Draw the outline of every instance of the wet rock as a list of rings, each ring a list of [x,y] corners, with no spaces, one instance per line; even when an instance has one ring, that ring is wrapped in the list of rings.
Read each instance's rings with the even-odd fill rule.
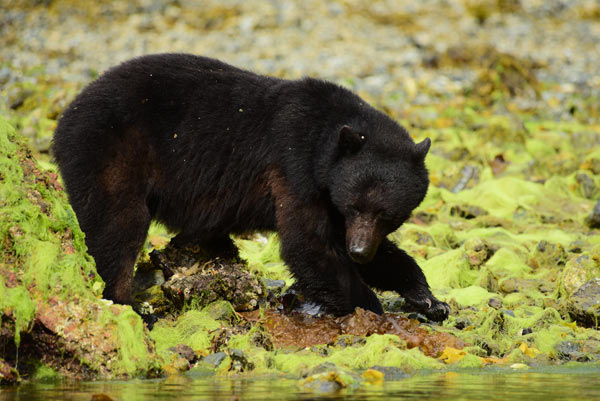
[[[133,296],[135,304],[134,308],[142,317],[150,315],[163,316],[169,312],[172,308],[172,304],[165,296],[161,286],[159,285],[155,285],[140,292],[134,292]]]
[[[567,251],[573,253],[581,253],[587,244],[585,241],[579,240],[575,240],[568,245]]]
[[[471,180],[478,176],[479,172],[477,167],[470,165],[466,165],[461,171],[461,175],[459,181],[452,188],[450,192],[457,193],[465,189],[468,185]],[[471,218],[476,216],[470,217],[463,217],[466,218]],[[451,213],[452,216],[452,210]]]
[[[309,370],[307,371],[305,376],[311,376],[323,373],[337,370],[337,366],[334,363],[330,362],[325,362],[315,366]]]
[[[493,308],[496,309],[500,309],[502,306],[502,302],[500,299],[496,298],[490,298],[488,301],[488,305]]]
[[[515,316],[515,315],[514,311],[506,309],[503,309],[502,312],[503,314],[514,318]]]
[[[557,354],[558,358],[564,361],[572,361],[585,362],[589,361],[589,357],[582,351],[582,345],[571,341],[564,341],[555,345],[554,348]]]
[[[567,311],[570,316],[580,324],[587,327],[599,328],[600,320],[600,278],[595,278],[582,285],[567,301]]]
[[[487,241],[477,238],[473,238],[466,240],[463,246],[465,252],[465,256],[468,261],[470,266],[477,267],[481,266],[485,262],[492,256],[495,251],[490,245]]]
[[[214,353],[207,356],[202,359],[202,363],[207,365],[212,368],[216,368],[220,366],[220,365],[227,356],[228,355],[224,352],[216,352],[218,353]]]
[[[178,344],[177,346],[171,347],[169,349],[172,353],[176,354],[185,359],[189,364],[193,364],[194,363],[198,360],[198,356],[194,351],[192,348],[185,344]]]
[[[450,212],[450,216],[455,216],[466,219],[472,219],[479,216],[483,216],[488,214],[488,212],[482,208],[472,205],[462,204],[464,205],[456,205],[451,207]]]
[[[254,369],[254,364],[248,360],[243,351],[239,349],[229,349],[229,356],[231,360],[231,364],[229,370],[230,371],[239,372],[250,371]]]
[[[499,282],[499,288],[504,294],[508,294],[516,292],[525,292],[538,289],[542,283],[540,280],[533,279],[513,278],[507,278]]]
[[[189,268],[179,273],[175,270],[172,276],[162,286],[165,296],[169,299],[179,308],[187,304],[193,299],[198,302],[201,307],[217,300],[228,300],[236,311],[247,311],[257,309],[260,300],[264,298],[266,293],[262,285],[257,278],[248,272],[244,264],[215,260],[210,260],[200,265],[198,260]]]
[[[278,280],[268,279],[266,278],[262,280],[264,285],[268,290],[275,291],[279,291],[279,292],[284,288],[286,284],[284,280]]]
[[[400,380],[410,376],[408,373],[404,372],[401,368],[397,367],[389,366],[381,366],[377,365],[370,368],[371,369],[376,370],[384,374],[384,380],[389,381]]]
[[[33,90],[24,88],[20,86],[16,86],[11,88],[7,95],[7,100],[8,106],[12,109],[17,109],[21,107],[25,102],[28,98],[34,94]]]
[[[586,224],[591,228],[597,229],[600,228],[600,199],[599,199],[596,204],[591,214],[586,219]]]
[[[435,241],[433,237],[425,231],[416,230],[412,230],[405,233],[405,238],[409,238],[416,243],[420,245],[435,246]]]
[[[595,277],[594,272],[597,272],[597,265],[591,256],[586,251],[580,255],[572,258],[567,262],[561,276],[559,290],[560,288],[561,295],[568,297],[575,293],[580,288],[589,280]]]
[[[536,65],[528,60],[518,58],[513,55],[507,53],[493,52],[485,62],[485,67],[480,73],[473,87],[474,92],[481,96],[483,100],[490,102],[494,99],[493,92],[500,93],[510,97],[521,96],[531,98],[536,98],[540,92],[540,85],[537,79],[535,72]]]
[[[584,197],[588,199],[592,199],[597,196],[598,188],[593,178],[588,175],[584,173],[578,173],[575,177],[576,181],[579,186],[579,190]]]
[[[527,328],[522,329],[518,332],[520,332],[520,335],[527,335],[533,333],[533,329],[529,327]]]
[[[0,384],[13,384],[19,382],[19,375],[16,369],[11,366],[0,357]]]
[[[432,213],[429,213],[425,211],[420,211],[415,213],[414,213],[411,217],[409,221],[412,223],[421,225],[428,224],[432,223],[436,218],[436,214]]]
[[[145,290],[153,286],[159,285],[158,286],[162,285],[165,281],[164,273],[161,269],[148,268],[148,264],[138,264],[136,272],[133,278],[132,285],[132,291],[134,294]]]
[[[336,338],[336,339],[333,345],[338,347],[345,348],[351,346],[360,346],[365,344],[366,343],[366,339],[364,337],[352,335],[341,335]]]
[[[212,303],[203,310],[208,313],[212,319],[226,321],[232,321],[237,318],[235,311],[230,303],[226,301],[221,300]]]
[[[472,321],[466,317],[457,317],[455,321],[455,326],[458,330],[462,330],[470,326],[472,326]]]
[[[529,265],[535,269],[545,267],[553,269],[562,268],[566,263],[568,256],[564,248],[561,244],[549,242],[545,240],[543,240],[538,243],[534,252],[529,261]]]
[[[309,376],[307,378],[300,382],[301,386],[309,390],[320,393],[334,393],[339,391],[348,386],[347,384],[343,379],[337,371],[330,371]]]
[[[395,295],[391,296],[384,296],[378,297],[381,303],[384,311],[394,313],[403,311],[406,304],[405,298]]]

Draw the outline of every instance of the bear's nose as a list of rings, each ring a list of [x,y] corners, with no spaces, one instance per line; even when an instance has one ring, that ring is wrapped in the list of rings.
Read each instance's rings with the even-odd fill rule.
[[[367,251],[367,247],[363,245],[354,245],[349,248],[349,253],[354,262],[361,263],[365,263],[369,261],[369,256]]]

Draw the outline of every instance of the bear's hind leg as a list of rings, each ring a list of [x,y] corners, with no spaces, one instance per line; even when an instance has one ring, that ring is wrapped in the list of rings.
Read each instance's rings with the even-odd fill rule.
[[[92,225],[88,224],[82,224],[85,233],[89,252],[95,259],[98,272],[105,282],[104,297],[120,304],[132,304],[131,286],[134,267],[138,254],[144,243],[150,223],[151,217],[147,207],[144,202],[133,202],[128,205],[114,205],[101,216],[101,222],[96,222]]]

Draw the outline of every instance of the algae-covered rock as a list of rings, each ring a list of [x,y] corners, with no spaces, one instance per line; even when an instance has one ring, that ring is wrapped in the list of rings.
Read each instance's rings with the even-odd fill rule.
[[[582,253],[582,254],[572,258],[567,263],[562,273],[561,280],[560,290],[563,295],[567,297],[572,295],[589,280],[599,275],[600,275],[600,268],[591,255],[587,253]]]
[[[166,280],[161,286],[163,294],[177,310],[193,302],[196,307],[203,307],[219,300],[228,301],[236,311],[248,311],[256,309],[260,303],[267,297],[267,292],[263,283],[260,278],[250,273],[246,264],[234,260],[217,257],[213,258],[209,257],[204,250],[198,247],[183,248],[181,249],[170,245],[160,251],[156,250],[150,253],[151,267],[143,263],[144,271],[151,271],[151,276],[156,275],[156,270],[161,270]],[[142,292],[139,299],[142,300],[144,292]]]
[[[36,366],[47,365],[62,375],[73,378],[112,378],[154,374],[159,370],[151,342],[140,318],[130,307],[112,304],[100,299],[103,283],[96,272],[93,261],[86,251],[83,235],[55,173],[45,171],[38,166],[24,140],[0,117],[0,347],[3,351],[3,366],[16,367],[25,376],[33,372]]]
[[[583,284],[567,301],[567,311],[570,316],[579,323],[587,327],[598,328],[600,325],[600,279],[598,277]]]
[[[0,357],[0,384],[11,384],[16,383],[19,379],[19,375],[16,369],[6,362]]]
[[[587,217],[586,221],[587,225],[591,228],[600,228],[600,200],[598,200],[591,214]]]

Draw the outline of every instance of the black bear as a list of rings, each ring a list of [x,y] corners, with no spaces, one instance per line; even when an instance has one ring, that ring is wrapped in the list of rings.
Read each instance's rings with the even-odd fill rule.
[[[220,255],[237,253],[229,235],[261,230],[279,231],[282,256],[304,296],[337,316],[350,313],[358,306],[382,314],[382,308],[371,287],[399,292],[414,309],[437,321],[447,318],[450,308],[432,295],[422,271],[414,260],[385,237],[399,227],[422,201],[428,188],[428,175],[423,161],[430,146],[429,138],[416,145],[402,127],[351,92],[332,83],[315,79],[285,80],[258,75],[210,58],[184,54],[159,54],[135,58],[107,71],[80,93],[61,116],[54,138],[53,151],[91,255],[95,258],[98,271],[106,283],[104,296],[119,303],[130,303],[133,267],[153,218],[179,233],[172,241],[176,247],[193,243]]]

